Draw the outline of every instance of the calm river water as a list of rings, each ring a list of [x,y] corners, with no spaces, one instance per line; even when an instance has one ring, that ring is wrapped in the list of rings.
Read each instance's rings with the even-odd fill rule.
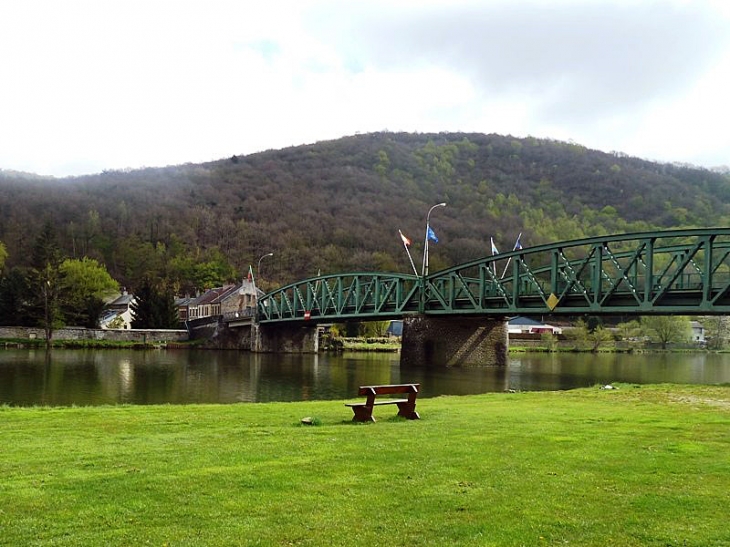
[[[0,349],[0,404],[19,406],[40,405],[166,404],[259,402],[346,399],[355,398],[359,385],[416,382],[422,385],[421,397],[472,394],[507,390],[561,390],[614,382],[649,383],[662,382],[704,384],[730,383],[730,354],[513,354],[507,367],[455,368],[436,367],[407,369],[400,367],[398,354],[287,355],[255,354],[231,351],[179,350],[51,350],[28,350]]]

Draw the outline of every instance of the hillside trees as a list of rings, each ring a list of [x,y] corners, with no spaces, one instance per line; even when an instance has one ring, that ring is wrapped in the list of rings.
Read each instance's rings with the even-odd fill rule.
[[[73,258],[93,257],[106,266],[112,277],[133,291],[146,276],[169,279],[183,292],[213,281],[208,275],[185,277],[195,264],[204,270],[221,261],[208,253],[217,251],[233,272],[213,268],[218,276],[239,276],[262,254],[276,250],[276,260],[271,262],[266,280],[277,286],[312,274],[318,269],[329,272],[386,267],[409,271],[397,234],[398,228],[411,237],[422,231],[425,212],[435,203],[446,201],[449,205],[433,223],[441,241],[432,256],[434,268],[476,259],[489,253],[489,237],[494,237],[500,249],[509,247],[521,231],[526,246],[589,236],[683,225],[722,225],[730,219],[730,176],[696,168],[658,164],[618,154],[607,154],[556,140],[477,134],[428,134],[374,133],[201,164],[103,173],[65,179],[18,179],[0,172],[0,238],[8,248],[7,267],[29,267],[33,238],[47,217],[52,223],[63,255]]]
[[[65,259],[59,266],[60,280],[60,297],[62,316],[65,322],[69,324],[91,328],[97,328],[100,315],[105,305],[104,298],[110,296],[118,291],[119,285],[109,274],[104,266],[93,259],[85,258],[80,260],[72,259]]]
[[[2,241],[0,241],[0,274],[3,271],[6,259],[7,259],[7,251],[6,247]]]
[[[46,340],[50,341],[53,329],[68,324],[95,328],[104,305],[103,298],[112,294],[118,289],[118,285],[107,272],[106,268],[93,259],[64,259],[57,243],[54,228],[47,222],[35,241],[33,257],[33,268],[27,282],[31,303],[28,315],[36,318],[36,322],[44,327],[46,334]],[[14,283],[22,290],[23,286],[16,278]]]
[[[180,253],[169,260],[168,277],[177,293],[191,294],[198,290],[205,290],[222,285],[226,282],[236,277],[236,272],[218,248],[211,248],[197,259],[192,256]]]
[[[104,298],[118,290],[118,283],[112,279],[105,267],[94,259],[69,259],[64,257],[57,241],[55,229],[50,222],[46,222],[34,242],[30,268],[14,267],[0,275],[0,322],[5,325],[22,326],[43,326],[49,344],[54,329],[67,324],[91,327],[97,326],[98,317],[104,305]]]

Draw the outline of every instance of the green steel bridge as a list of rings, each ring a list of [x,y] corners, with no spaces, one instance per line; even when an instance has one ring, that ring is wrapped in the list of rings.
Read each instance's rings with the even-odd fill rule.
[[[398,319],[406,315],[502,317],[516,315],[655,315],[659,314],[702,315],[730,314],[730,227],[633,233],[581,239],[531,247],[482,258],[422,277],[395,273],[345,273],[313,277],[286,286],[260,297],[257,312],[261,324],[291,322],[336,322]]]

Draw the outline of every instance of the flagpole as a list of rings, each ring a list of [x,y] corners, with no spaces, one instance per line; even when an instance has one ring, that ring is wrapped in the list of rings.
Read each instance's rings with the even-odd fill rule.
[[[415,275],[418,277],[418,273],[415,266],[409,250],[406,241],[409,241],[403,234],[399,228],[399,232],[402,242],[407,254]]]
[[[314,288],[315,296],[319,293],[319,288],[321,279],[321,269],[322,268],[318,269],[317,278],[318,278],[315,284],[315,290]]]
[[[490,236],[490,240],[491,250],[492,256],[497,256],[495,255],[499,254],[497,249],[494,243],[493,238],[494,237]],[[492,268],[495,278],[497,273],[496,265],[496,261],[492,261]]]
[[[428,275],[428,269],[429,257],[428,253],[429,247],[428,240],[429,242],[430,215],[432,211],[436,208],[440,207],[444,207],[447,205],[444,201],[431,207],[427,213],[426,232],[425,230],[424,246],[422,266],[422,276]]]
[[[509,257],[501,277],[502,280],[505,276],[508,268],[511,261],[511,257]],[[513,251],[517,249],[520,244],[520,240],[522,233],[520,232],[513,247]]]

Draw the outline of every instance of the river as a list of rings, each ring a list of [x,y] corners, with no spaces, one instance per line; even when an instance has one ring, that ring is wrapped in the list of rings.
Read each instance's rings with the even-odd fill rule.
[[[153,404],[227,403],[348,399],[356,398],[358,385],[393,383],[422,383],[420,397],[474,394],[510,390],[562,390],[615,382],[715,384],[730,383],[730,354],[697,353],[677,354],[628,354],[512,353],[507,367],[449,368],[436,366],[405,369],[400,367],[397,353],[358,353],[307,355],[258,354],[233,351],[180,350],[54,350],[0,349],[0,404],[19,406],[43,405],[52,406],[124,404],[146,405]]]

